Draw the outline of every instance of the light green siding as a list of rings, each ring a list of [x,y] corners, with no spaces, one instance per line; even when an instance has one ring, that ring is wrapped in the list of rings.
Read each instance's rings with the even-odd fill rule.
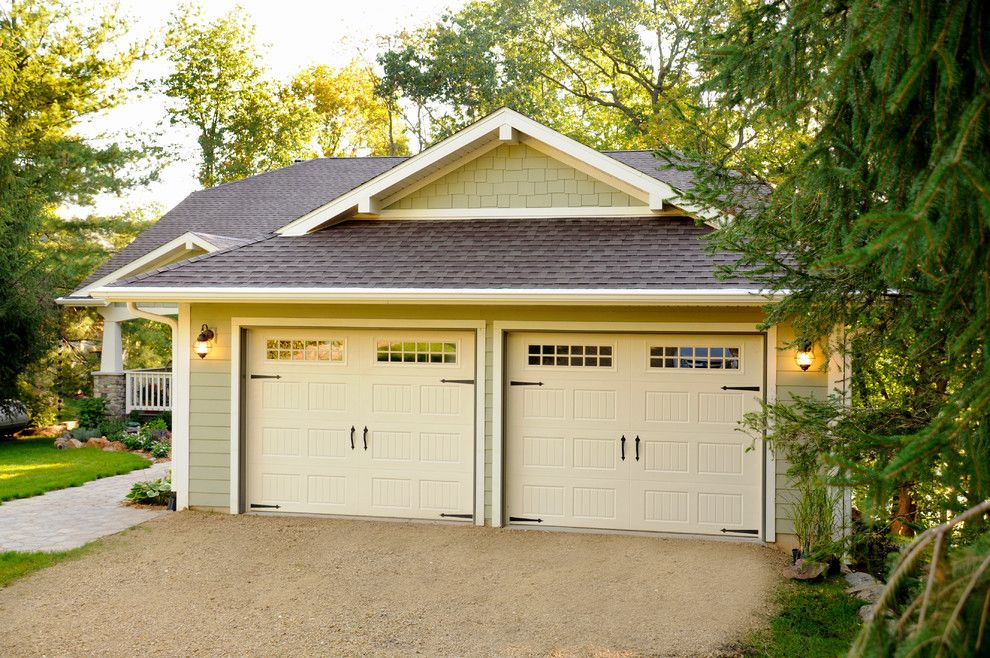
[[[485,516],[491,518],[492,500],[494,392],[493,383],[494,321],[563,322],[636,322],[675,323],[677,332],[709,331],[712,323],[745,323],[754,330],[763,315],[758,309],[667,308],[611,307],[607,309],[582,307],[421,306],[399,305],[302,305],[195,304],[191,306],[191,326],[198,327],[204,323],[215,329],[217,336],[209,357],[203,360],[191,355],[190,398],[190,505],[225,508],[229,505],[231,317],[300,318],[383,320],[432,320],[441,328],[445,320],[485,321],[486,330],[485,413]],[[777,357],[778,396],[782,399],[794,394],[824,395],[828,386],[825,372],[801,372],[794,363],[792,351],[783,351]],[[786,463],[777,461],[778,482],[777,533],[793,533],[790,510],[793,493],[785,479]],[[777,342],[782,345],[792,338],[788,327],[780,327]]]
[[[777,400],[785,401],[795,396],[823,398],[827,395],[828,377],[826,372],[813,368],[806,372],[800,370],[795,361],[793,350],[781,350],[777,356]],[[776,487],[777,491],[776,506],[776,528],[778,534],[794,534],[792,508],[798,494],[786,472],[790,465],[784,460],[779,458],[776,462]],[[789,325],[778,326],[777,346],[782,346],[794,340],[794,335]]]
[[[645,207],[645,203],[548,156],[526,145],[516,144],[499,146],[391,204],[385,210],[406,209],[499,208],[630,207]]]

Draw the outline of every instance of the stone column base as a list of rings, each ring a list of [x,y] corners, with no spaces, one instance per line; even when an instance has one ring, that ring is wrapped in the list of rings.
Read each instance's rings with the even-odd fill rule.
[[[94,384],[93,388],[95,397],[102,397],[105,401],[106,415],[111,418],[118,418],[126,415],[126,373],[97,372],[92,375]]]

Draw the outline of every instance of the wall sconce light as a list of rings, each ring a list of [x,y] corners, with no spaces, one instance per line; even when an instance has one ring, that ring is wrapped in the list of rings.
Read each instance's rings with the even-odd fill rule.
[[[811,343],[805,340],[801,345],[796,354],[795,361],[802,371],[806,371],[814,364],[815,356]]]
[[[201,328],[201,330],[194,344],[194,352],[201,358],[205,358],[210,350],[210,343],[215,337],[215,333],[204,323]]]

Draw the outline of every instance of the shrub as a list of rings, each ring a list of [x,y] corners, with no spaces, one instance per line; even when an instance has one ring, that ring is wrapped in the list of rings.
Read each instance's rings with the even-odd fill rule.
[[[171,411],[163,411],[152,420],[165,422],[165,426],[170,432],[172,429],[172,415]]]
[[[800,496],[793,509],[795,531],[804,555],[823,561],[836,556],[837,548],[832,538],[834,526],[834,511],[838,502],[837,496],[831,494],[826,486],[812,482],[803,482],[800,488]]]
[[[162,441],[153,443],[150,449],[152,456],[156,458],[168,457],[171,452],[171,443]]]
[[[142,441],[141,437],[137,434],[133,434],[127,433],[121,440],[129,450],[138,450],[142,449]]]
[[[101,435],[112,441],[124,441],[127,435],[126,429],[127,425],[123,419],[107,419],[100,424],[99,429]]]
[[[81,427],[73,430],[70,433],[73,438],[84,442],[89,439],[102,436],[102,432],[98,429],[85,428]]]
[[[161,418],[157,418],[142,426],[139,431],[135,443],[138,449],[147,450],[156,458],[164,457],[169,455],[171,451],[171,434],[167,427],[166,421]]]
[[[106,410],[104,397],[94,397],[81,400],[79,406],[79,424],[81,428],[94,429],[98,428],[106,418]]]
[[[126,498],[136,503],[151,504],[165,504],[167,501],[171,492],[170,476],[167,476],[162,479],[135,483]]]

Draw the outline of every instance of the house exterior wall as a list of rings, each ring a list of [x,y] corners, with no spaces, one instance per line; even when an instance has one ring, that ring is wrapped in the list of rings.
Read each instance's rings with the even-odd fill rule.
[[[645,207],[644,203],[563,163],[557,161],[526,145],[502,145],[391,204],[385,210],[477,208]]]
[[[189,505],[195,507],[229,509],[230,466],[231,318],[247,317],[391,320],[435,320],[441,327],[444,320],[484,321],[486,326],[485,415],[485,519],[492,518],[493,426],[494,322],[610,322],[674,323],[682,332],[703,331],[713,323],[745,323],[754,329],[763,316],[758,308],[676,308],[610,307],[606,310],[594,307],[568,307],[356,305],[194,304],[190,306],[190,323],[194,328],[206,323],[217,332],[213,347],[206,360],[190,354],[189,429]],[[792,395],[825,395],[827,388],[826,372],[803,372],[795,365],[792,351],[783,351],[777,357],[778,399],[785,399]],[[793,533],[790,511],[794,493],[785,477],[786,465],[778,459],[776,522],[778,536]],[[778,346],[793,338],[789,327],[779,327]]]

